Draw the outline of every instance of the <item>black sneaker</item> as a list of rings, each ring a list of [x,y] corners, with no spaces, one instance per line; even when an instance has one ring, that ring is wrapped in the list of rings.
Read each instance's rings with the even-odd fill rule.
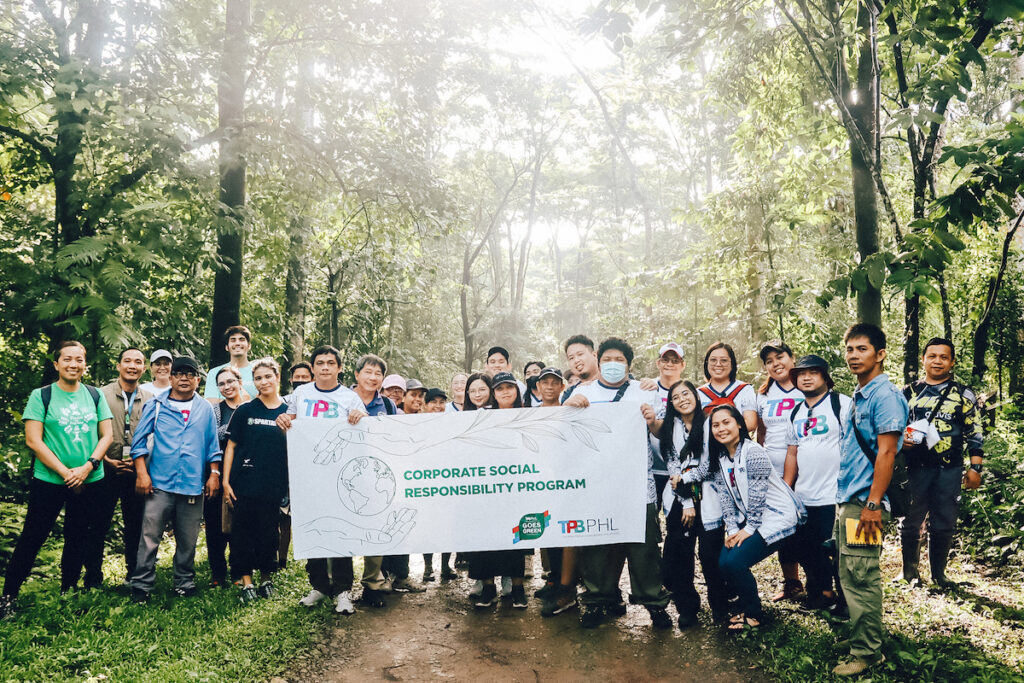
[[[150,596],[149,592],[138,588],[132,588],[130,594],[132,602],[140,604],[144,604],[149,602]]]
[[[371,607],[378,608],[386,607],[386,602],[383,591],[368,588],[364,588],[361,598],[361,602]]]
[[[684,630],[696,626],[699,622],[696,613],[680,612],[677,623],[680,630]]]
[[[513,585],[511,592],[513,608],[526,609],[528,605],[524,587],[521,585]]]
[[[553,597],[557,596],[559,585],[548,580],[542,588],[538,589],[533,593],[534,597],[540,600],[545,601]]]
[[[663,608],[652,607],[648,609],[651,619],[652,628],[659,629],[672,629],[672,621],[667,611]]]
[[[556,593],[550,595],[544,602],[542,606],[541,613],[543,617],[551,617],[562,613],[576,607],[577,603],[575,587],[560,587]]]
[[[480,595],[473,600],[474,607],[480,608],[484,608],[492,606],[497,602],[497,587],[493,584],[485,584]]]
[[[627,608],[625,602],[618,602],[610,605],[606,608],[606,611],[609,616],[618,617],[624,616],[627,612]]]
[[[584,605],[580,607],[580,624],[582,628],[590,629],[599,626],[603,620],[605,613],[604,609],[597,605]]]
[[[4,620],[13,616],[15,611],[14,606],[14,598],[5,594],[4,596],[0,596],[0,620]]]
[[[273,583],[269,580],[263,582],[256,591],[257,595],[261,598],[268,599],[273,597],[276,593]]]
[[[446,566],[441,569],[440,580],[442,582],[447,582],[458,578],[456,571],[447,566]]]
[[[258,600],[259,596],[254,585],[250,584],[244,587],[243,587],[240,593],[240,602],[244,605],[253,605]]]
[[[196,586],[190,586],[183,588],[175,588],[174,593],[177,597],[182,598],[189,598],[195,596],[197,592]]]

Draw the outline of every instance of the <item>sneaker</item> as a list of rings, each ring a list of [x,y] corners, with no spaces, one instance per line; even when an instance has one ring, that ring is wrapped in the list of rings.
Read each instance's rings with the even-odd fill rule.
[[[440,579],[441,582],[445,582],[453,580],[457,578],[457,573],[452,569],[446,566],[441,570]]]
[[[856,676],[861,674],[869,668],[884,662],[885,658],[883,654],[879,654],[876,658],[854,657],[837,665],[833,670],[834,674],[840,676]]]
[[[608,615],[616,617],[620,617],[625,616],[627,612],[627,608],[625,602],[618,602],[610,605],[605,609]]]
[[[196,586],[189,586],[187,587],[180,587],[174,589],[174,593],[177,597],[182,598],[189,598],[195,596],[197,592]]]
[[[690,613],[680,613],[677,622],[679,629],[684,630],[696,626],[699,622],[696,613]]]
[[[386,607],[385,592],[381,590],[372,589],[368,588],[364,588],[361,598],[361,601],[368,606],[375,608],[381,608]]]
[[[576,593],[574,588],[566,587],[561,587],[554,593],[549,595],[542,605],[541,613],[543,617],[551,617],[560,614],[577,606]]]
[[[316,606],[320,601],[327,597],[325,594],[315,589],[311,589],[311,591],[303,598],[299,600],[299,604],[309,608]]]
[[[480,596],[483,591],[484,585],[482,581],[478,579],[475,582],[469,594],[470,598],[474,598]]]
[[[422,580],[423,583],[429,583],[435,581],[435,576],[432,568],[426,568],[424,572]]]
[[[598,627],[604,619],[604,609],[597,605],[584,605],[580,607],[580,627],[589,629]]]
[[[517,586],[513,586],[511,590],[512,606],[519,609],[526,609],[528,605],[524,587],[521,585]]]
[[[386,577],[383,582],[380,592],[387,593],[393,593],[393,586],[394,582],[390,577]]]
[[[336,599],[336,605],[335,610],[337,613],[350,615],[355,612],[353,604],[351,600],[349,591],[346,591],[339,594]]]
[[[240,594],[240,602],[244,605],[252,605],[258,600],[259,596],[255,586],[250,584],[243,587]]]
[[[651,619],[652,628],[659,629],[672,629],[672,621],[667,611],[663,608],[652,607],[648,609]]]
[[[225,581],[221,578],[212,578],[209,584],[210,588],[220,588],[224,587]]]
[[[552,581],[547,581],[543,587],[534,591],[533,596],[540,600],[545,601],[550,597],[557,596],[559,585]]]
[[[420,585],[415,583],[410,578],[405,578],[401,579],[395,579],[392,583],[392,588],[393,592],[408,593],[420,593],[425,592],[426,589]]]
[[[511,599],[512,595],[512,581],[510,577],[501,577],[501,599]]]
[[[480,595],[475,597],[473,601],[474,607],[480,608],[484,608],[492,606],[497,602],[497,589],[493,584],[484,585]]]
[[[276,591],[272,582],[268,580],[267,581],[263,581],[257,590],[258,597],[266,599],[272,598],[275,595]]]
[[[13,616],[15,611],[14,606],[14,598],[10,596],[5,595],[0,597],[0,620],[4,620]]]
[[[149,592],[138,588],[132,588],[130,595],[131,599],[134,603],[143,604],[148,603],[150,598]]]

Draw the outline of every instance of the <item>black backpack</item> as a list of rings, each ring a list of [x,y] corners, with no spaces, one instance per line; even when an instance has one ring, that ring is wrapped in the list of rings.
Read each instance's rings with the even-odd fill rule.
[[[40,396],[44,407],[44,412],[42,422],[44,422],[48,413],[48,408],[52,398],[52,383],[41,388],[41,392]],[[83,384],[93,400],[96,408],[98,418],[98,408],[101,395],[98,389],[93,386]]]

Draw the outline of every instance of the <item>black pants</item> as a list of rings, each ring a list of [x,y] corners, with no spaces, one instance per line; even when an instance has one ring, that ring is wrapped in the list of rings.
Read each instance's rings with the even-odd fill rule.
[[[469,573],[469,578],[476,580],[493,580],[495,576],[514,578],[524,578],[524,568],[523,551],[517,550],[503,550],[501,551],[489,551],[468,553]]]
[[[688,528],[682,525],[682,504],[676,498],[666,518],[666,534],[663,546],[662,571],[662,583],[670,593],[680,615],[694,615],[700,610],[700,599],[695,586],[695,571],[697,542],[702,526],[698,501],[696,505],[696,516]]]
[[[833,585],[834,568],[828,550],[824,545],[832,536],[836,514],[836,505],[827,505],[823,506],[807,506],[807,523],[798,526],[794,535],[788,538],[783,542],[791,544],[791,550],[798,557],[807,577],[807,594],[813,597],[832,589]]]
[[[99,489],[99,498],[96,516],[98,526],[93,545],[87,551],[85,562],[86,575],[85,580],[86,585],[99,585],[102,581],[102,562],[104,551],[104,544],[112,523],[116,506],[120,501],[123,521],[123,550],[127,572],[125,577],[130,579],[135,570],[141,533],[145,498],[135,493],[135,471],[123,474],[116,474],[113,469],[107,466],[104,478],[95,484]]]
[[[258,569],[265,580],[278,569],[277,554],[279,539],[279,501],[269,501],[239,496],[233,505],[232,524],[232,553],[231,557],[233,573],[239,576],[253,574],[253,570]]]
[[[709,605],[713,612],[725,612],[728,608],[729,589],[725,586],[725,580],[719,569],[719,561],[724,545],[725,527],[720,527],[710,530],[705,530],[702,525],[698,523],[698,531],[699,547],[698,556],[707,589]]]
[[[393,580],[401,580],[406,579],[410,576],[409,563],[409,555],[396,555],[394,556],[384,556],[382,562],[382,570],[384,574]]]
[[[203,514],[209,565],[212,580],[224,583],[228,573],[226,550],[231,536],[223,532],[223,496],[219,491],[216,496],[204,500]],[[241,575],[232,571],[232,579],[239,579]]]
[[[340,558],[317,558],[307,560],[306,569],[311,587],[324,594],[333,597],[343,592],[351,590],[354,582],[353,557],[342,557]]]
[[[33,477],[30,482],[27,512],[22,532],[17,542],[7,569],[3,593],[15,598],[29,575],[40,550],[50,533],[62,508],[65,512],[64,527],[64,543],[61,560],[61,592],[77,586],[88,549],[96,544],[95,538],[100,526],[96,520],[100,491],[100,482],[85,484],[76,492],[61,484],[48,483]]]

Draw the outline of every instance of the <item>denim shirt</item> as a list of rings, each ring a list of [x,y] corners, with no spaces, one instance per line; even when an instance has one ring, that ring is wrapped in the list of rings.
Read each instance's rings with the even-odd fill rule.
[[[901,448],[909,411],[908,403],[902,394],[890,381],[886,374],[882,373],[854,392],[854,406],[850,411],[843,426],[840,467],[838,478],[837,503],[843,503],[856,499],[866,499],[872,486],[874,475],[874,466],[861,449],[853,429],[858,429],[867,443],[877,453],[877,434],[898,433],[897,451]],[[855,413],[856,426],[852,421]]]
[[[203,494],[204,479],[208,463],[222,461],[222,453],[218,441],[216,420],[213,407],[197,391],[187,425],[181,412],[168,405],[170,391],[145,403],[139,423],[134,433],[130,454],[133,460],[139,457],[146,457],[146,465],[154,488],[165,492],[189,496],[199,496]],[[151,434],[153,438],[151,447],[148,438]]]

